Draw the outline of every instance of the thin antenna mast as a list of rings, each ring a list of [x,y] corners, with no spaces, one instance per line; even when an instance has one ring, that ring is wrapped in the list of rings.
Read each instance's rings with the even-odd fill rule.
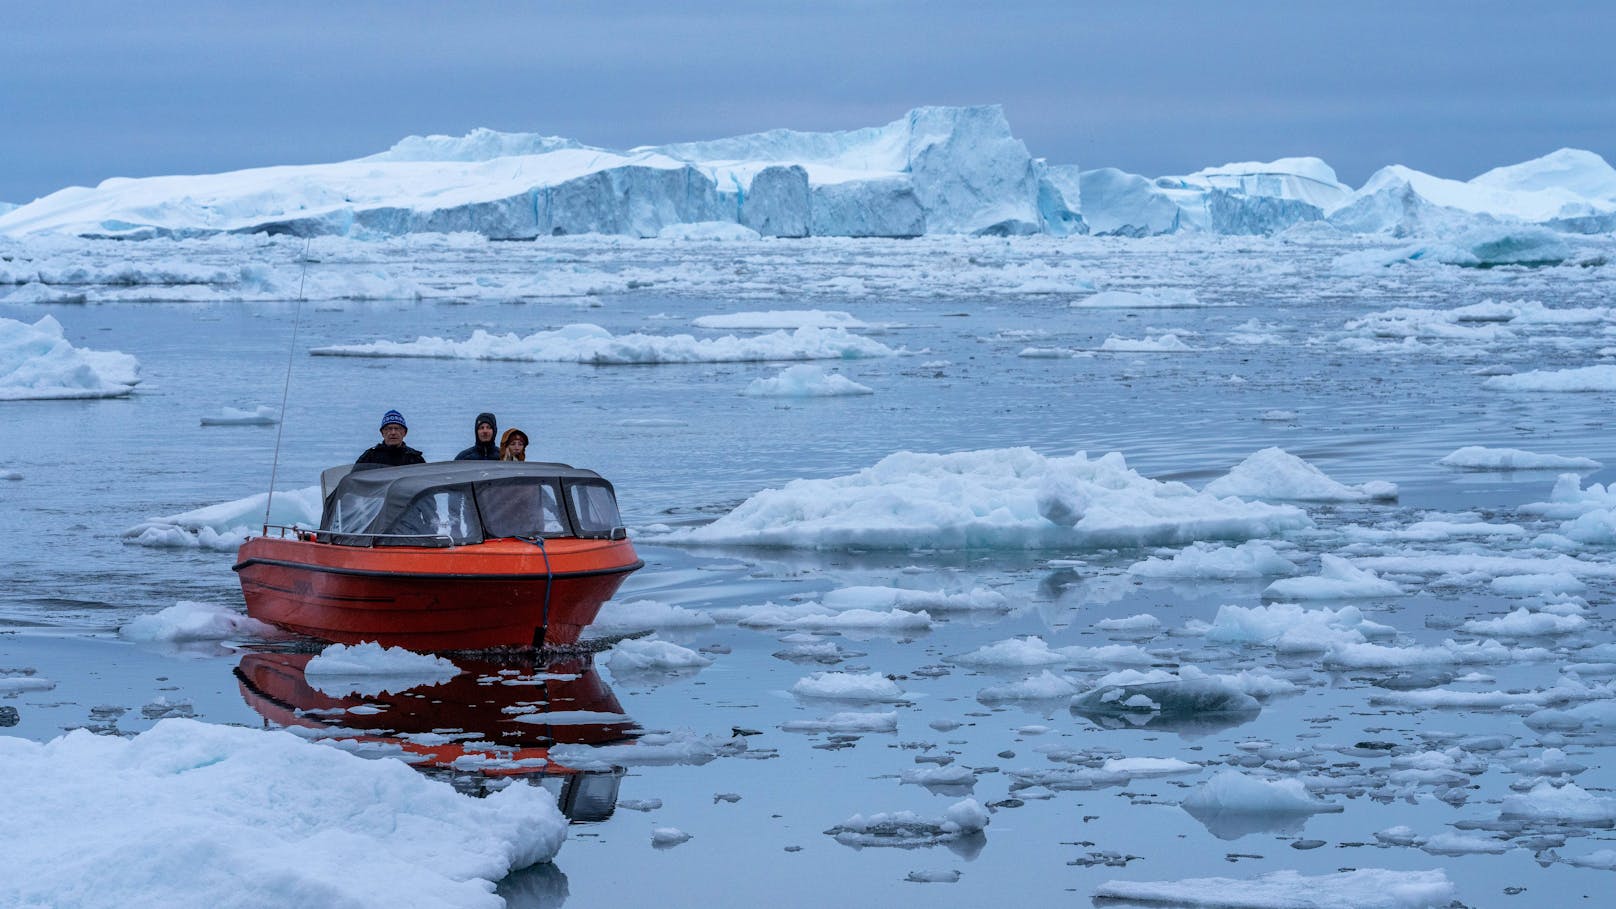
[[[309,259],[308,254],[312,237],[305,238],[299,285],[299,290],[284,382],[271,473],[264,520],[264,530],[267,535],[278,467],[278,460],[286,414],[286,407],[300,321],[302,304],[304,299],[304,287]]]

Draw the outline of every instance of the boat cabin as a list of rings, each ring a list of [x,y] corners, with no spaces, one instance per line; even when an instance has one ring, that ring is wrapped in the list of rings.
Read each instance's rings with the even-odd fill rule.
[[[618,540],[626,538],[612,485],[595,472],[558,463],[531,462],[453,461],[356,470],[351,466],[332,468],[322,474],[323,511],[317,540],[344,546],[461,546],[502,538],[563,537]]]

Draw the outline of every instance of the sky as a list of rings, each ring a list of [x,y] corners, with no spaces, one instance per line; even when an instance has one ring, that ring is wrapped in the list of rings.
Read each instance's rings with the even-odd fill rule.
[[[216,172],[259,166],[340,161],[376,152],[411,134],[461,134],[478,127],[563,136],[610,148],[716,138],[770,129],[837,130],[884,124],[923,104],[1000,104],[1032,155],[1085,168],[1113,167],[1154,177],[1225,163],[1315,154],[1355,187],[1381,166],[1397,163],[1458,180],[1570,146],[1616,159],[1616,4],[1605,2],[1350,2],[985,2],[866,0],[711,2],[466,2],[282,0],[260,3],[7,0],[0,68],[0,200],[19,204],[69,185],[93,185],[109,177]]]

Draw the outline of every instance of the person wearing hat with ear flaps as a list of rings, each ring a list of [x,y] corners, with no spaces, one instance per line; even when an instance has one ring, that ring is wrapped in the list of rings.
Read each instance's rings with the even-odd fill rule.
[[[382,441],[360,455],[354,465],[395,466],[426,463],[422,452],[403,444],[408,431],[403,415],[398,410],[389,410],[384,415],[380,429]]]

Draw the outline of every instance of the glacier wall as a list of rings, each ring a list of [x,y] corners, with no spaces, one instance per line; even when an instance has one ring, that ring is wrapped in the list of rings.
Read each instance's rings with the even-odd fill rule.
[[[333,235],[372,239],[424,232],[469,232],[504,241],[586,233],[649,237],[680,225],[728,221],[767,237],[912,237],[930,234],[1151,236],[1170,233],[1269,234],[1312,221],[1340,231],[1405,236],[1449,234],[1491,225],[1532,225],[1566,233],[1616,232],[1616,171],[1597,154],[1569,148],[1459,182],[1391,164],[1356,190],[1341,183],[1330,165],[1313,156],[1226,164],[1179,176],[1146,177],[1107,167],[1089,170],[1032,157],[997,106],[917,108],[886,125],[836,132],[770,131],[728,138],[617,150],[593,147],[568,138],[477,129],[463,136],[412,136],[373,156],[329,164],[271,167],[208,175],[110,179],[93,188],[70,187],[23,206],[0,209],[0,235],[62,234],[132,239],[238,233]]]

